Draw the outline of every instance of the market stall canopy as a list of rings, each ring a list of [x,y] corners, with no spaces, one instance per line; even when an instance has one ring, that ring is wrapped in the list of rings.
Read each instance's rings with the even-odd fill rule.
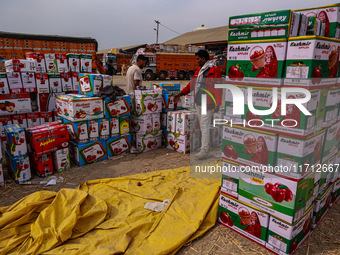
[[[185,33],[176,37],[165,42],[163,43],[168,44],[184,44],[199,45],[203,45],[213,43],[227,43],[228,27],[226,26],[222,26],[220,27],[198,30],[190,32]]]

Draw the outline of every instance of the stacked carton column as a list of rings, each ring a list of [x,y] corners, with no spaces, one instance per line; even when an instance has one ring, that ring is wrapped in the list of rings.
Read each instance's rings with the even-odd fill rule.
[[[79,94],[69,94],[62,96],[57,96],[57,111],[63,123],[67,125],[71,141],[71,158],[80,166],[103,160],[109,158],[119,158],[129,153],[131,146],[131,137],[129,133],[130,97],[129,95],[118,97],[113,101],[108,98],[104,99],[94,96],[102,90],[103,86],[103,79],[107,80],[106,76],[93,74],[79,73]],[[104,86],[113,85],[110,82]]]
[[[278,254],[290,254],[296,250],[325,215],[332,201],[336,201],[338,190],[338,175],[335,170],[339,167],[339,135],[340,129],[338,120],[339,112],[339,87],[337,87],[339,54],[339,40],[314,35],[325,35],[325,30],[318,30],[315,26],[324,26],[320,20],[306,17],[297,12],[288,10],[230,17],[227,74],[227,84],[234,84],[244,96],[239,103],[244,106],[244,114],[234,116],[233,111],[235,102],[231,93],[227,91],[226,98],[225,118],[229,123],[223,127],[223,142],[222,153],[224,170],[222,181],[219,220],[222,224],[234,230]],[[301,105],[312,114],[304,114],[301,109],[294,104],[294,99],[303,99],[307,96],[305,91],[294,90],[290,88],[303,88],[308,90],[311,97]],[[285,103],[286,113],[280,107]],[[264,116],[261,111],[266,111],[270,113]]]
[[[140,152],[146,152],[161,147],[162,143],[161,117],[162,105],[162,97],[161,90],[135,90],[134,96],[132,102],[133,111],[130,119],[131,123],[132,138],[133,144]]]

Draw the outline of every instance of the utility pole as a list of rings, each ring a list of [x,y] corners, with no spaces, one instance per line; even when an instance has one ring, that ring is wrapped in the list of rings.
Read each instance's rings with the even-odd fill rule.
[[[156,30],[156,44],[158,44],[158,39],[159,27],[160,21],[156,20],[153,21],[155,21],[157,25],[157,29],[153,29]]]

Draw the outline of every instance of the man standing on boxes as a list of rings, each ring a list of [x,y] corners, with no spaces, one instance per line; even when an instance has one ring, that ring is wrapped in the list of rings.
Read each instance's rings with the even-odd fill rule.
[[[212,122],[213,113],[219,110],[221,104],[219,99],[222,94],[222,89],[215,89],[214,86],[215,84],[222,83],[222,76],[220,70],[214,65],[215,61],[210,60],[209,53],[205,50],[200,50],[195,53],[197,62],[199,66],[198,70],[195,73],[192,80],[190,82],[181,92],[175,95],[175,102],[179,101],[181,96],[189,94],[192,91],[194,91],[194,96],[197,112],[201,133],[201,150],[196,156],[197,159],[204,159],[208,157],[210,146],[210,129]],[[201,100],[204,93],[207,99],[207,110],[206,114],[202,114]]]
[[[138,89],[138,87],[142,85],[142,78],[143,80],[141,69],[143,69],[145,67],[147,60],[147,58],[143,55],[138,55],[136,62],[132,66],[131,65],[127,71],[126,75],[127,79],[127,85],[126,92],[129,94],[134,94],[134,90],[137,89]]]

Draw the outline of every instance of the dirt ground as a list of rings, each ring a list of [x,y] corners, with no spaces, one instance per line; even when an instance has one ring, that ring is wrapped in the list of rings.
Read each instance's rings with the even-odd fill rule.
[[[190,163],[190,156],[178,153],[165,148],[162,148],[157,150],[141,154],[132,154],[120,159],[114,160],[107,160],[82,167],[73,166],[71,170],[54,175],[64,177],[64,182],[55,186],[33,185],[18,185],[12,182],[7,182],[5,186],[0,188],[0,207],[10,205],[27,195],[40,190],[46,190],[57,191],[63,188],[76,188],[79,184],[89,180],[107,178],[112,178],[153,171],[188,166]],[[184,246],[177,254],[181,255],[186,254],[211,254],[215,255],[222,254],[272,254],[265,249],[223,226],[217,223],[214,227],[203,236]],[[340,216],[340,203],[338,203],[330,209],[327,215],[317,228],[298,250],[295,254],[340,254],[340,232],[338,220]],[[125,88],[125,77],[118,76],[114,76],[114,84]],[[152,83],[144,81],[143,85],[148,86]],[[189,81],[181,81],[182,87]]]

